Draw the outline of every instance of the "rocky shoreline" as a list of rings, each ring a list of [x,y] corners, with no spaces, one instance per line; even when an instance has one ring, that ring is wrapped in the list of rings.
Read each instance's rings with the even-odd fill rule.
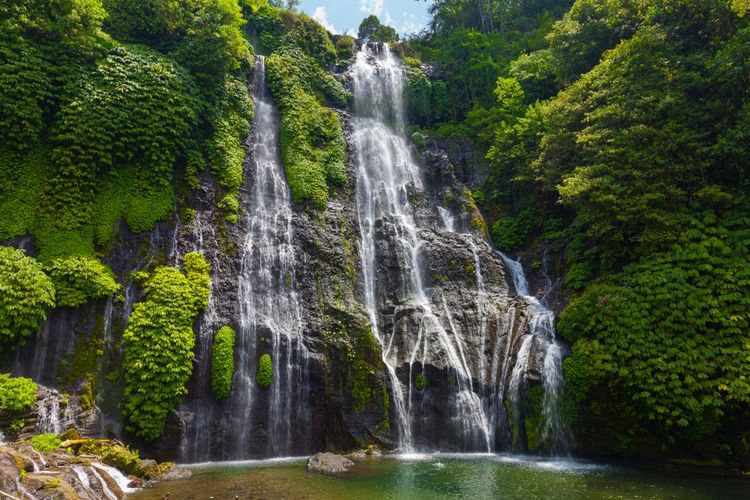
[[[151,487],[158,481],[177,479],[188,479],[192,474],[190,470],[170,462],[158,463],[153,460],[140,460],[137,455],[120,442],[112,440],[75,438],[65,440],[52,450],[42,451],[35,449],[31,442],[21,441],[0,445],[0,497],[12,499],[35,500],[75,500],[119,500],[138,489]]]

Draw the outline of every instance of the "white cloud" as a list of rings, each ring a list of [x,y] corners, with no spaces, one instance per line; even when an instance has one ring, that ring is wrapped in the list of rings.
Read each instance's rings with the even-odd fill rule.
[[[384,5],[384,0],[360,0],[360,11],[369,14],[373,14],[379,16],[383,11]]]
[[[322,6],[316,7],[314,12],[312,18],[325,28],[327,30],[333,34],[339,34],[338,30],[334,26],[327,18],[326,8]]]
[[[390,12],[386,10],[385,13],[385,17],[383,21],[383,24],[394,27],[395,29],[395,22],[393,18],[391,17]]]
[[[418,23],[415,15],[408,12],[402,12],[403,22],[399,30],[403,34],[410,34],[418,32],[423,28],[422,24]]]
[[[346,35],[350,36],[354,38],[357,38],[358,34],[353,28],[351,28],[346,31]]]

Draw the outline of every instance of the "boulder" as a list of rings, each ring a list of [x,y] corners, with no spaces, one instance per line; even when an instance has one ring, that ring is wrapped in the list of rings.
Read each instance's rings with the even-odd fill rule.
[[[191,470],[185,467],[179,466],[174,466],[162,474],[158,479],[167,481],[171,480],[178,480],[189,479],[193,476]]]
[[[340,474],[348,471],[354,464],[351,460],[343,456],[330,453],[323,452],[321,453],[317,453],[309,457],[307,464],[307,471],[325,474]]]

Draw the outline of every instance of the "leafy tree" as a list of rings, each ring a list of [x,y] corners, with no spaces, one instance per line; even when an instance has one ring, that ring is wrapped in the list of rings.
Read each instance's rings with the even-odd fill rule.
[[[398,41],[398,35],[395,28],[382,24],[377,16],[371,15],[361,21],[358,31],[358,38],[364,42],[369,42],[392,43]]]
[[[55,291],[52,281],[44,273],[41,265],[32,258],[26,256],[24,251],[0,246],[0,314],[0,341],[5,344],[9,344],[15,341],[35,334],[47,317],[47,310],[55,305]]]

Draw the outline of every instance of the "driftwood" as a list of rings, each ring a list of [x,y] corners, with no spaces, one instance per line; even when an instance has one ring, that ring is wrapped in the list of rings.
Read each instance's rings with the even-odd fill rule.
[[[82,438],[76,439],[67,440],[61,443],[59,447],[66,448],[73,447],[83,445],[83,444],[94,443],[106,445],[110,445],[125,446],[123,443],[117,440],[105,439]]]

